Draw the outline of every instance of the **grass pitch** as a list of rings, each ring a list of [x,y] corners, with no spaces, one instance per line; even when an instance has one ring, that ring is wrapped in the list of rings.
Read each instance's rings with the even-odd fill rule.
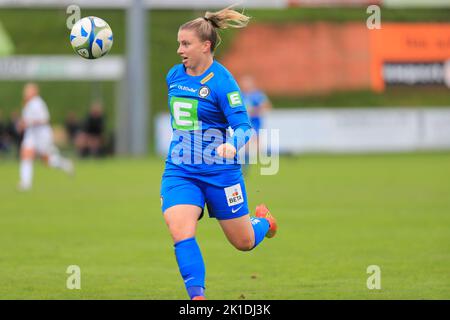
[[[306,156],[281,159],[279,174],[272,176],[259,176],[255,166],[250,173],[247,184],[250,207],[264,201],[279,221],[279,232],[275,238],[266,240],[252,252],[239,252],[229,245],[216,220],[205,218],[199,223],[198,238],[207,267],[207,295],[209,299],[450,299],[450,153],[358,156]],[[144,159],[118,159],[78,162],[76,176],[71,178],[37,164],[34,189],[28,193],[18,193],[15,189],[18,177],[18,164],[9,160],[0,162],[0,299],[187,299],[176,264],[170,238],[160,212],[159,187],[164,161],[154,158]],[[378,265],[381,269],[381,290],[369,290],[366,286],[368,265]],[[66,289],[68,265],[78,265],[81,269],[81,290]]]

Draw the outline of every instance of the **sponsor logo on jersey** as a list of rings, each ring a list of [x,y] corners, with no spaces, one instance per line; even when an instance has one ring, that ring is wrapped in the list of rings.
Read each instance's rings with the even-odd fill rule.
[[[240,91],[235,91],[227,94],[228,99],[230,107],[235,108],[233,107],[241,106],[243,105],[241,96],[239,92]]]
[[[186,86],[180,85],[177,86],[177,87],[179,90],[186,91],[193,93],[195,93],[199,90],[198,89],[194,89]]]
[[[199,129],[198,110],[198,105],[199,101],[196,99],[192,99],[176,97],[171,97],[170,104],[171,111],[173,119],[172,120],[172,128],[179,130],[195,130]]]
[[[199,90],[199,96],[202,98],[206,98],[210,93],[210,89],[206,86],[202,86]]]
[[[228,206],[232,206],[243,203],[245,201],[244,200],[240,183],[235,185],[225,188],[224,189],[226,195]],[[240,209],[240,208],[235,211],[233,211],[233,213]]]

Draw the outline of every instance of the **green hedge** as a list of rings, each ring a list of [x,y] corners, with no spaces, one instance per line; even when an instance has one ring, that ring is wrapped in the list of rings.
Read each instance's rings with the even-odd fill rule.
[[[16,48],[16,54],[74,54],[69,44],[69,30],[65,27],[67,15],[64,10],[32,9],[1,9],[0,20],[11,37]],[[149,13],[149,31],[147,42],[151,43],[149,55],[149,60],[152,113],[166,109],[166,98],[165,75],[172,65],[180,61],[176,53],[177,44],[176,35],[179,25],[202,14],[200,11],[156,10]],[[271,97],[277,107],[350,106],[431,105],[448,105],[450,100],[449,90],[434,88],[413,89],[394,88],[381,95],[366,91],[350,92],[339,92],[324,96],[296,97]],[[47,82],[42,84],[43,95],[47,99],[54,122],[61,122],[67,110],[75,110],[80,116],[84,114],[93,96],[99,94],[104,100],[109,115],[107,124],[112,127],[113,121],[112,115],[114,96],[114,85],[106,82],[99,85],[85,82]],[[309,22],[322,20],[335,22],[358,21],[365,21],[367,15],[364,8],[344,8],[320,9],[293,8],[285,10],[249,10],[245,12],[252,17],[254,22],[284,23],[289,22]],[[450,21],[450,9],[391,10],[382,9],[382,21]],[[122,54],[126,53],[125,34],[125,13],[121,10],[84,10],[82,16],[94,15],[105,19],[114,30],[114,45],[111,54]],[[4,82],[0,83],[0,109],[7,113],[12,109],[20,107],[22,82]],[[218,50],[218,57],[226,51],[236,30],[223,32],[224,41]]]

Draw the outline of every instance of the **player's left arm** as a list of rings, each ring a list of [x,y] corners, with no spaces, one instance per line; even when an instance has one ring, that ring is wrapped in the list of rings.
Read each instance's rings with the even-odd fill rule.
[[[241,92],[236,82],[233,78],[229,78],[229,84],[226,88],[219,90],[218,99],[219,104],[227,120],[229,125],[233,130],[234,132],[232,136],[228,138],[226,142],[217,148],[217,152],[220,156],[228,158],[233,158],[236,154],[250,139],[253,133],[245,105],[244,105]]]

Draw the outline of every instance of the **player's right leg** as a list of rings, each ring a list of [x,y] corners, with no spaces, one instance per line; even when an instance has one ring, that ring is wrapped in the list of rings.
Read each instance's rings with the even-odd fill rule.
[[[199,247],[195,238],[197,223],[202,214],[204,203],[204,197],[201,190],[189,179],[174,177],[163,178],[161,189],[161,203],[165,221],[174,242],[174,250],[180,273],[183,279],[188,294],[191,299],[204,299],[205,281],[205,267],[202,255]]]
[[[18,187],[19,191],[26,191],[31,189],[33,180],[33,163],[36,152],[37,154],[36,145],[36,138],[31,131],[25,131],[24,137],[20,147],[20,181]]]
[[[35,151],[31,144],[25,140],[24,141],[21,146],[20,155],[20,181],[18,187],[19,191],[25,191],[30,190],[32,186],[33,174],[33,163]]]
[[[194,237],[196,233],[196,229],[198,220],[202,212],[202,208],[194,205],[187,205],[184,204],[180,205],[176,205],[169,208],[164,211],[164,218],[174,243],[177,243],[184,240]]]

